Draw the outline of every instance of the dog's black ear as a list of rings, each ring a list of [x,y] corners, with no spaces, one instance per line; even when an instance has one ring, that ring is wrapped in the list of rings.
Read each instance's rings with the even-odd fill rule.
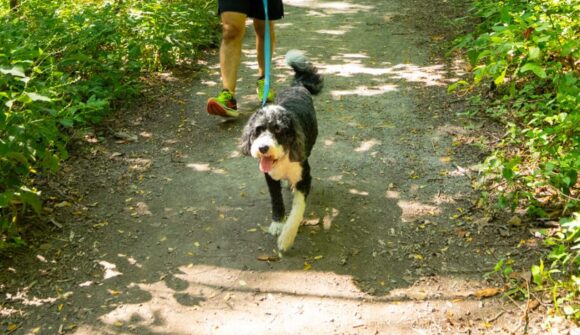
[[[253,130],[251,126],[251,122],[248,122],[244,128],[242,135],[240,139],[239,148],[241,153],[246,156],[250,156],[251,154],[251,142],[252,132]]]
[[[247,156],[251,156],[251,147],[254,135],[255,127],[258,120],[260,116],[264,114],[263,109],[259,109],[252,115],[245,126],[240,139],[239,148],[241,153]]]
[[[306,138],[303,130],[297,118],[293,116],[292,121],[293,134],[294,136],[291,141],[289,151],[289,155],[290,161],[296,162],[300,162],[304,161],[307,157],[306,156],[306,152],[305,144]]]

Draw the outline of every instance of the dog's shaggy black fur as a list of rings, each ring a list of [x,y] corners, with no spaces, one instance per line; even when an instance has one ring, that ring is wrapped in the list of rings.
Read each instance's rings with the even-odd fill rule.
[[[286,59],[287,63],[294,69],[295,73],[291,87],[281,90],[277,95],[274,104],[265,106],[254,113],[244,128],[240,148],[243,155],[252,156],[259,159],[259,168],[265,175],[272,203],[272,224],[269,231],[275,235],[280,235],[278,239],[278,246],[280,250],[286,250],[291,247],[304,216],[305,201],[310,191],[311,183],[310,167],[308,161],[311,152],[316,140],[318,132],[316,115],[311,94],[319,94],[323,85],[323,79],[316,69],[300,52],[294,50],[287,52]],[[285,212],[281,190],[281,180],[287,180],[292,188],[294,193],[292,209],[285,223],[282,223]]]

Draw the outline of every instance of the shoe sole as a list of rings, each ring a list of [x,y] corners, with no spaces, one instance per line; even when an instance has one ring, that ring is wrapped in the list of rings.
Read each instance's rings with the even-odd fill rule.
[[[209,100],[207,106],[207,112],[212,115],[215,115],[228,118],[238,117],[239,116],[239,112],[237,110],[233,109],[227,108],[212,100]]]

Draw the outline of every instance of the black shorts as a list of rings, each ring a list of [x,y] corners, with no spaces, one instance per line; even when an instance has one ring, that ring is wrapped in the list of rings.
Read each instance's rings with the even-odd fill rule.
[[[218,14],[225,12],[236,12],[245,14],[249,17],[261,20],[265,19],[263,0],[218,0]],[[284,10],[282,0],[268,0],[268,16],[270,20],[276,20],[281,19],[284,15]]]

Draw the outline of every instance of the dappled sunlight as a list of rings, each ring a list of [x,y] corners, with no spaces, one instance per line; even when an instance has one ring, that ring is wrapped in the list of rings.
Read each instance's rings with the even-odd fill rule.
[[[180,272],[176,277],[189,282],[191,288],[188,292],[193,293],[194,289],[198,292],[210,292],[224,288],[234,291],[247,292],[256,292],[260,291],[300,296],[306,296],[334,298],[352,298],[352,293],[360,290],[349,280],[350,285],[345,285],[338,288],[328,285],[328,281],[311,281],[309,273],[302,270],[296,271],[290,271],[248,272],[235,269],[206,265],[188,265],[180,268]],[[325,274],[326,279],[331,282],[346,278],[351,279],[349,275],[340,275],[330,272]]]
[[[128,207],[126,209],[130,211],[132,216],[137,217],[148,216],[152,216],[153,214],[150,209],[148,204],[144,202],[140,201],[141,202],[136,202],[135,204]]]
[[[448,85],[451,81],[445,78],[444,65],[421,66],[410,64],[400,64],[392,67],[394,78],[404,79],[410,82],[421,83],[427,86],[439,86],[444,87]]]
[[[209,163],[190,163],[186,165],[186,166],[197,172],[208,172],[218,174],[226,174],[226,172],[224,169],[211,167]]]
[[[166,280],[149,284],[133,283],[126,288],[136,288],[151,295],[151,299],[144,303],[122,304],[100,318],[101,322],[112,329],[128,325],[165,333],[169,324],[172,334],[208,333],[215,334],[251,333],[255,331],[280,329],[277,323],[264,322],[264,318],[274,320],[279,312],[282,299],[285,314],[301,311],[300,323],[291,324],[284,320],[285,330],[292,329],[299,332],[309,325],[319,327],[321,303],[335,305],[334,299],[341,299],[340,303],[357,304],[362,295],[349,277],[328,273],[322,273],[323,280],[311,281],[309,274],[303,271],[285,272],[243,272],[239,270],[209,265],[187,265],[181,267],[175,278],[185,283],[181,289],[177,291],[167,285]],[[208,310],[201,308],[208,299],[218,309]],[[346,282],[351,284],[338,286],[328,284],[335,281]],[[184,296],[194,302],[191,306],[183,305]],[[257,309],[270,312],[268,314],[256,313]],[[256,295],[261,296],[257,304],[253,301]],[[84,329],[80,328],[75,334],[82,334]]]
[[[29,292],[29,288],[27,287],[18,292],[14,294],[6,293],[6,299],[9,301],[18,302],[23,305],[28,306],[42,306],[48,304],[52,304],[60,298],[59,296],[44,298],[39,298],[35,296],[30,296]],[[0,312],[4,313],[3,308],[0,308]]]
[[[286,63],[285,58],[285,53],[280,55],[274,55],[272,59],[272,67],[271,82],[280,83],[284,83],[293,73]],[[242,49],[243,57],[241,64],[253,71],[250,71],[255,74],[255,80],[257,80],[258,63],[257,61],[256,50],[251,47]],[[242,82],[245,79],[241,77],[238,78],[238,82]]]
[[[359,59],[364,59],[365,55],[345,55],[341,56],[347,59],[354,59],[345,64],[324,64],[320,66],[326,74],[345,77],[355,77],[361,75],[368,75],[376,77],[384,77],[385,80],[392,80],[396,81],[403,80],[412,83],[418,83],[427,86],[435,86],[446,87],[452,80],[445,77],[445,69],[443,65],[420,66],[413,64],[399,64],[391,66],[377,67],[370,67],[364,64],[360,63]],[[381,92],[387,92],[396,90],[398,85],[387,83],[382,84],[384,85],[368,86],[360,85],[355,88],[350,90],[358,93],[362,95],[374,95]],[[341,91],[333,91],[333,94],[336,94]]]
[[[101,261],[97,261],[98,264],[102,266],[104,271],[103,276],[104,280],[119,276],[123,274],[117,270],[117,266],[114,264],[103,260]]]
[[[350,194],[363,196],[367,196],[370,194],[366,191],[363,191],[359,190],[352,188],[354,189],[350,189],[349,192]]]
[[[381,143],[381,141],[374,139],[370,139],[372,140],[363,141],[360,145],[360,146],[353,151],[358,152],[366,152],[372,149],[374,146],[382,144]]]
[[[325,139],[324,141],[324,145],[327,146],[332,146],[336,144],[336,141],[332,139]]]
[[[422,203],[418,201],[400,200],[396,203],[402,209],[401,218],[403,222],[409,222],[421,217],[426,216],[433,216],[441,214],[441,210],[439,207]]]
[[[357,63],[349,63],[345,64],[324,64],[320,66],[325,74],[330,74],[338,76],[348,77],[352,77],[358,75],[365,75],[380,76],[389,74],[393,73],[392,68],[374,68],[368,67],[363,64]]]
[[[337,181],[341,181],[343,179],[343,175],[333,175],[335,176],[331,176],[327,178],[327,180],[337,182]]]
[[[143,172],[149,169],[151,166],[153,162],[151,159],[141,158],[127,158],[129,159],[124,159],[128,162],[129,166],[129,170],[131,170],[139,172]]]
[[[213,80],[201,80],[201,83],[206,86],[211,87],[215,87],[219,85],[219,83],[217,81]],[[200,95],[204,94],[202,95],[208,94],[205,92],[198,92],[195,94]]]
[[[344,96],[350,96],[354,95],[359,96],[372,96],[381,95],[388,92],[396,91],[399,86],[389,84],[388,85],[372,86],[357,86],[356,88],[349,90],[332,90],[331,94],[334,99],[339,99]]]
[[[347,30],[317,30],[316,33],[327,35],[340,36],[345,34],[349,31]],[[347,28],[349,27],[344,27]]]
[[[343,58],[362,59],[368,59],[369,57],[368,55],[361,53],[348,53],[344,54],[340,54],[339,57],[339,58]],[[333,59],[337,58],[335,57],[337,56],[333,57],[331,58]]]
[[[138,263],[136,259],[134,257],[123,254],[118,254],[117,256],[126,260],[129,264],[134,266],[138,268],[142,268],[143,267],[142,264]]]
[[[229,158],[238,158],[242,157],[242,155],[240,151],[238,150],[232,150],[234,151],[230,152]]]
[[[318,10],[323,12],[328,15],[335,14],[354,14],[360,12],[365,12],[372,11],[375,7],[366,5],[354,4],[348,1],[344,1],[324,2],[313,0],[288,0],[283,3],[290,6],[302,7],[314,10]]]
[[[435,288],[431,285],[432,277],[417,278],[408,288],[394,288],[388,296],[379,297],[366,295],[356,286],[354,277],[323,271],[244,271],[214,265],[191,264],[180,267],[171,280],[180,282],[179,287],[174,287],[166,279],[151,283],[131,283],[122,289],[140,292],[148,297],[147,301],[118,304],[99,318],[99,325],[80,324],[71,333],[76,335],[97,334],[132,334],[136,332],[162,334],[264,334],[301,333],[324,334],[331,328],[336,332],[348,333],[355,329],[392,329],[418,319],[437,316],[470,314],[469,309],[478,307],[481,303],[476,300],[467,300],[473,293],[474,287],[461,280],[439,277],[438,281],[446,284]],[[435,304],[444,299],[448,300],[444,308],[435,308]]]

